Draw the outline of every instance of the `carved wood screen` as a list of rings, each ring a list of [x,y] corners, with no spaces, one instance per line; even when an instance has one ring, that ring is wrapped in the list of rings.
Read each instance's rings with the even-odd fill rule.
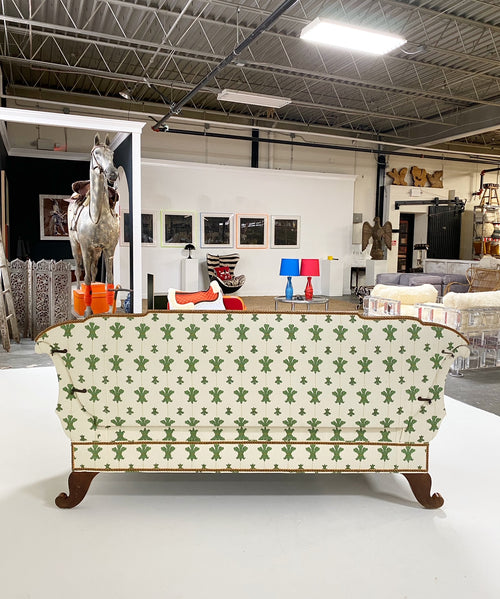
[[[10,277],[15,309],[21,336],[34,338],[47,327],[69,319],[71,315],[71,264],[62,261],[42,260],[38,262],[26,261],[15,259],[10,264]]]

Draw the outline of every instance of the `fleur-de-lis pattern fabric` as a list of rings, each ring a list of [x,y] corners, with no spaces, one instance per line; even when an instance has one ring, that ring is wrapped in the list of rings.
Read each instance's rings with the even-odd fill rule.
[[[57,368],[59,383],[58,416],[72,443],[73,470],[296,471],[427,471],[428,443],[434,437],[445,414],[443,397],[446,374],[455,356],[467,352],[464,338],[453,330],[407,318],[374,319],[351,313],[166,312],[137,315],[98,315],[85,320],[60,324],[45,331],[37,339],[37,352],[50,354]]]

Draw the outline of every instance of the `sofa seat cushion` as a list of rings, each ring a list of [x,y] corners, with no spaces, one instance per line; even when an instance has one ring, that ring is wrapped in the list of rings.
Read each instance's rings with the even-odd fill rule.
[[[400,279],[399,285],[412,287],[427,284],[433,285],[437,289],[438,294],[442,294],[442,275],[437,274],[419,273],[402,273]]]
[[[401,273],[379,273],[376,278],[376,284],[393,285],[399,285],[400,281]]]
[[[466,275],[460,274],[445,274],[442,281],[443,285],[443,295],[444,295],[446,288],[450,283],[454,283],[451,289],[453,292],[460,293],[466,293],[469,289],[469,283],[467,279]]]

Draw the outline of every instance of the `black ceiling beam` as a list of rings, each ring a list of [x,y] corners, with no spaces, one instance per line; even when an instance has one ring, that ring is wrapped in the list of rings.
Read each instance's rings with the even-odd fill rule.
[[[438,159],[444,161],[480,164],[498,164],[498,159],[493,156],[490,158],[485,156],[475,158],[473,153],[469,154],[468,157],[460,157],[446,156],[446,150],[439,154],[410,153],[394,150],[384,149],[383,154],[424,159]],[[335,144],[330,144],[319,142],[303,142],[294,140],[278,139],[272,139],[260,136],[259,143],[265,143],[279,145],[290,145],[320,149],[338,150],[373,154],[378,155],[382,153],[380,150],[355,146],[346,146]],[[253,141],[252,135],[241,135],[226,133],[218,133],[205,130],[201,131],[197,130],[179,129],[169,128],[168,134],[176,134],[208,137],[239,141]],[[278,133],[286,134],[277,130]]]
[[[284,12],[297,2],[297,0],[286,0],[270,15],[246,38],[207,75],[202,81],[177,103],[172,103],[168,113],[151,127],[155,131],[160,131],[165,122],[173,115],[178,115],[185,104],[223,69],[229,64],[248,46],[262,33],[268,29]]]

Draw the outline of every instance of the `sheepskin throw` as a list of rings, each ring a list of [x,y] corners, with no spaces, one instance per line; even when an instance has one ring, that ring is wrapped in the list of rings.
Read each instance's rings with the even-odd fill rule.
[[[433,285],[427,283],[416,286],[395,286],[379,284],[375,285],[370,296],[400,301],[402,304],[409,305],[413,305],[417,303],[432,302],[436,301],[438,293],[436,289]]]
[[[448,292],[443,298],[443,305],[450,308],[459,308],[463,309],[468,308],[491,307],[500,307],[500,291],[484,291],[486,292],[462,293]]]

